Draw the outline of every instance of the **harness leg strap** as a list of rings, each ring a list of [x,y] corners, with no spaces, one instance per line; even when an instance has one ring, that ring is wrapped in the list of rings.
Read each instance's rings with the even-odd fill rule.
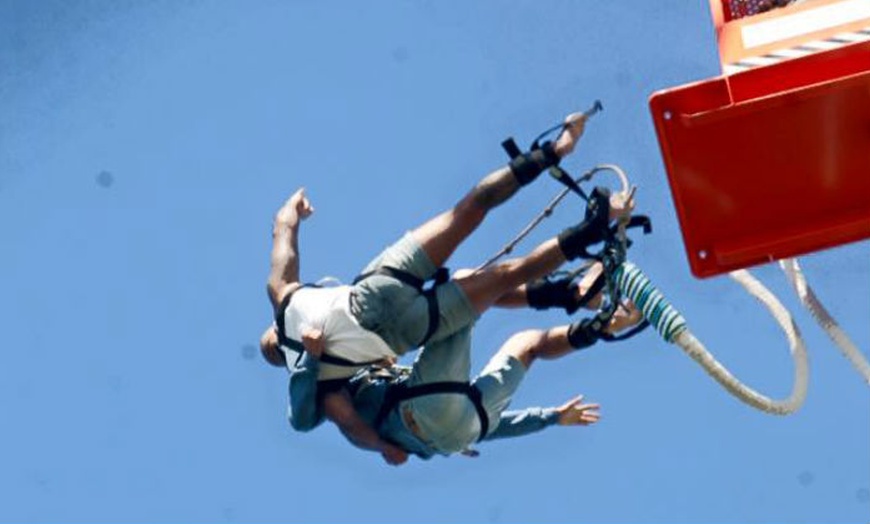
[[[433,287],[423,292],[423,296],[427,299],[429,321],[427,330],[422,340],[418,344],[418,346],[424,346],[435,333],[440,325],[440,316],[438,302],[436,294],[437,287]]]
[[[426,281],[406,271],[387,266],[381,266],[372,271],[367,272],[357,276],[353,281],[354,285],[374,275],[386,276],[397,280],[414,288],[426,298],[428,305],[428,326],[425,335],[417,345],[421,346],[425,344],[437,330],[440,324],[440,316],[436,293],[437,287],[447,282],[450,277],[449,269],[442,267],[438,269],[431,279],[435,284],[428,289],[423,289]]]

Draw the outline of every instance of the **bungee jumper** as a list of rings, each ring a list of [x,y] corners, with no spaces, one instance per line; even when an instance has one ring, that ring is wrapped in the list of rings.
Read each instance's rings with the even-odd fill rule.
[[[308,431],[328,418],[357,446],[380,452],[389,464],[402,464],[411,452],[423,458],[465,450],[473,441],[524,434],[552,423],[585,424],[597,421],[597,407],[574,399],[557,408],[526,410],[519,414],[505,411],[527,368],[538,358],[556,358],[614,336],[643,320],[632,302],[618,297],[613,271],[625,256],[615,245],[626,246],[625,226],[641,225],[631,219],[634,195],[625,187],[615,194],[601,187],[589,194],[584,219],[541,244],[525,256],[450,274],[443,266],[459,244],[479,226],[488,213],[547,170],[572,190],[580,189],[557,165],[575,148],[589,117],[601,108],[600,103],[588,112],[571,114],[558,126],[555,141],[536,142],[523,154],[511,141],[504,144],[512,160],[482,179],[456,205],[408,233],[377,256],[349,286],[324,287],[300,283],[298,235],[300,223],[314,212],[302,188],[292,195],[275,216],[268,292],[276,320],[261,337],[261,353],[270,364],[290,369],[290,423],[295,430]],[[478,317],[491,307],[563,308],[570,314],[582,307],[600,311],[596,316],[547,330],[528,331],[515,335],[500,349],[480,375],[470,380],[471,331]],[[552,278],[551,274],[568,261],[592,257],[585,273]],[[396,357],[421,346],[412,369],[403,372],[392,364]],[[596,256],[587,250],[600,242],[606,247]]]

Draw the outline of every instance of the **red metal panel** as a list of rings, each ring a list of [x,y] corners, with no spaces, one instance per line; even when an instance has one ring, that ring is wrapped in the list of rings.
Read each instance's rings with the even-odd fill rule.
[[[828,248],[852,241],[870,238],[870,41],[819,54],[659,92],[651,96],[650,105],[692,272],[701,278],[770,261]]]

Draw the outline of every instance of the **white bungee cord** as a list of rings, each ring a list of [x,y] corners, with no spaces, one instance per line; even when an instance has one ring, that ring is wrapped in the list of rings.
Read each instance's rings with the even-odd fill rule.
[[[618,225],[616,239],[619,246],[618,265],[610,265],[613,272],[610,276],[623,295],[633,301],[649,324],[655,327],[664,340],[677,345],[730,393],[746,404],[771,414],[786,415],[796,412],[805,401],[808,387],[809,366],[805,344],[793,317],[774,294],[746,270],[732,271],[729,276],[766,307],[785,334],[794,368],[793,386],[790,395],[783,399],[773,399],[744,384],[713,356],[689,329],[685,318],[672,306],[639,268],[624,257],[627,246],[626,228],[629,218],[625,216]],[[870,364],[827,311],[809,287],[796,259],[783,259],[780,265],[800,300],[845,356],[859,372],[865,381],[870,385]],[[505,255],[511,253],[518,243],[553,212],[554,208],[572,191],[587,199],[578,184],[588,181],[599,172],[610,171],[619,178],[622,193],[627,203],[633,198],[636,187],[631,186],[626,173],[616,164],[602,164],[596,166],[580,177],[573,179],[559,167],[549,169],[550,174],[566,186],[522,231],[499,252],[479,266],[475,271],[480,271]],[[584,113],[587,119],[603,109],[603,105],[597,100],[592,107]],[[560,127],[556,126],[542,134],[539,138]]]
[[[862,377],[864,381],[870,385],[870,364],[864,355],[851,340],[822,304],[808,284],[796,258],[787,258],[778,262],[801,302],[841,352],[852,364]]]
[[[616,268],[613,277],[624,296],[632,300],[646,319],[667,342],[675,344],[700,365],[729,392],[744,403],[771,414],[784,415],[795,412],[802,406],[807,392],[809,369],[806,348],[800,333],[791,315],[773,293],[747,271],[743,270],[733,272],[729,275],[768,309],[785,334],[794,366],[794,377],[792,391],[786,399],[774,399],[764,395],[744,384],[719,362],[691,332],[684,318],[665,298],[637,266],[625,260]],[[541,213],[498,253],[482,264],[477,270],[482,269],[508,253],[544,219],[552,214],[553,209],[572,189],[566,188],[555,197]],[[619,178],[623,193],[629,201],[635,191],[624,171],[614,164],[601,164],[577,179],[576,183],[587,181],[600,171],[611,171]],[[625,246],[626,240],[625,231],[626,219],[619,224],[617,239]],[[870,370],[866,360],[862,360],[863,369]]]

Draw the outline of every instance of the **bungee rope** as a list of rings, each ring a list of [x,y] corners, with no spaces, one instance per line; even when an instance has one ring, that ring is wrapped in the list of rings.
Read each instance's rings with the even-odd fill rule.
[[[841,352],[852,364],[861,375],[864,381],[870,384],[870,364],[862,353],[833,318],[817,297],[808,284],[796,258],[789,258],[779,261],[780,266],[801,302],[805,306],[812,316]]]
[[[785,333],[794,365],[794,377],[792,391],[787,398],[780,400],[770,398],[745,385],[717,360],[691,332],[684,317],[672,306],[637,266],[626,260],[626,252],[630,244],[626,234],[626,228],[643,225],[645,233],[651,232],[648,220],[634,222],[641,217],[625,218],[618,222],[615,234],[608,234],[604,249],[597,255],[589,257],[602,261],[606,283],[604,291],[608,299],[607,306],[596,316],[605,326],[625,296],[638,307],[647,323],[654,326],[664,340],[677,345],[702,367],[729,392],[743,402],[767,413],[782,415],[793,413],[800,408],[806,398],[809,370],[805,344],[791,315],[774,294],[745,270],[731,272],[730,276],[754,297],[765,305]],[[548,217],[569,192],[574,192],[588,202],[589,198],[578,185],[591,179],[598,171],[611,171],[619,177],[623,193],[631,199],[635,191],[623,170],[614,164],[602,164],[573,180],[561,167],[550,167],[550,174],[566,187],[516,236],[497,253],[478,267],[475,271],[480,271],[511,252],[532,230]],[[843,349],[845,353],[866,377],[870,377],[870,367],[857,350]],[[560,124],[544,132],[535,140],[533,148],[537,146],[539,139],[565,126]],[[599,101],[586,113],[589,117],[602,109]],[[510,140],[502,144],[510,154],[517,146]],[[796,280],[802,277],[797,269],[791,273]],[[832,320],[824,325],[837,327]]]
[[[788,311],[774,295],[747,271],[743,270],[732,272],[730,276],[767,307],[786,335],[794,365],[794,378],[792,391],[789,397],[783,400],[772,399],[743,384],[719,362],[690,331],[684,318],[665,298],[636,265],[626,261],[618,268],[615,276],[624,295],[632,300],[646,318],[667,342],[676,344],[698,363],[727,390],[742,401],[756,408],[771,414],[784,415],[795,412],[803,403],[806,396],[808,380],[808,360],[805,346],[799,331]]]

